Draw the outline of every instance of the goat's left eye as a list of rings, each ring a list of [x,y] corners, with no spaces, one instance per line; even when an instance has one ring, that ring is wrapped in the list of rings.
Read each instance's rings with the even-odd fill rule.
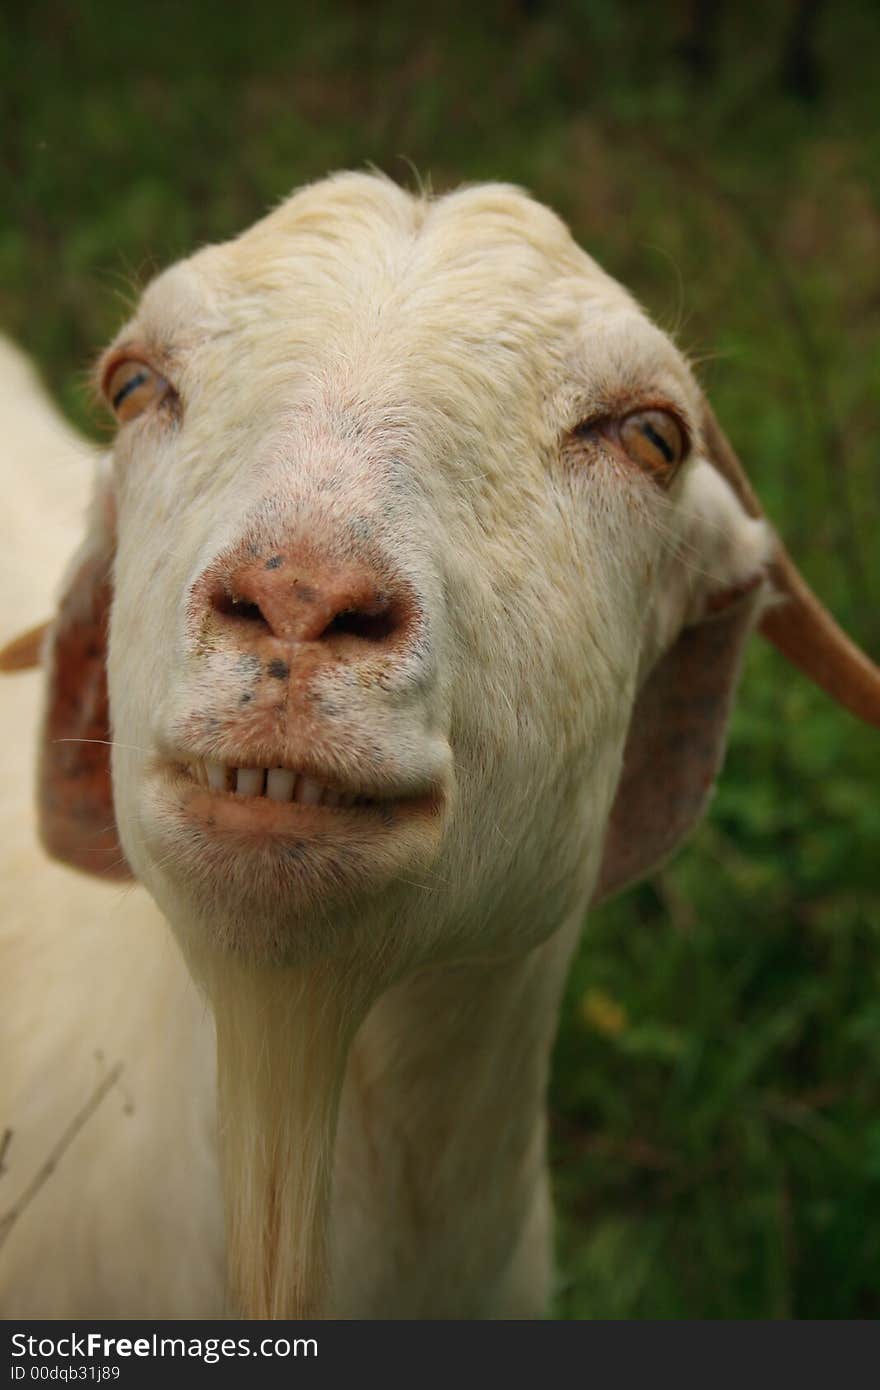
[[[652,409],[631,413],[620,422],[619,431],[620,439],[628,455],[662,486],[666,486],[673,478],[685,456],[687,446],[684,430],[672,414],[663,410]]]
[[[159,402],[171,391],[168,382],[147,364],[141,361],[131,359],[120,363],[110,371],[104,382],[104,393],[118,420],[124,423],[136,417],[151,405]]]

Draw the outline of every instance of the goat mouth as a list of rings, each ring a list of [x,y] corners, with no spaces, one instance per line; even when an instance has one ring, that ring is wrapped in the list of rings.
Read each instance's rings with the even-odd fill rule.
[[[348,820],[360,823],[367,819],[377,819],[389,825],[404,815],[435,814],[440,810],[440,795],[437,789],[390,794],[327,782],[299,769],[277,765],[267,767],[239,766],[198,758],[178,759],[169,765],[169,772],[182,791],[189,791],[188,803],[196,815],[209,809],[216,825],[240,828],[249,823],[283,826],[312,819],[325,825]]]
[[[377,770],[371,759],[357,759],[350,748],[343,763],[340,749],[310,749],[288,754],[289,764],[260,766],[258,750],[223,749],[228,762],[213,762],[203,750],[177,746],[159,753],[144,781],[138,820],[144,880],[152,883],[160,903],[168,892],[169,915],[183,899],[207,933],[207,939],[251,959],[311,959],[311,952],[325,953],[331,938],[324,935],[327,909],[346,911],[435,860],[446,832],[454,781],[441,765],[432,776],[429,746],[421,769]],[[267,763],[275,750],[261,751]]]

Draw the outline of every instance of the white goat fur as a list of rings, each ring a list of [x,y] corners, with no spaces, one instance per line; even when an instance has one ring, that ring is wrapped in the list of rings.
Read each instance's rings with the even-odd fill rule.
[[[171,379],[184,404],[183,424],[145,418],[119,430],[111,482],[119,521],[109,661],[116,816],[128,862],[163,911],[216,1020],[228,1254],[218,1176],[212,1027],[159,913],[141,888],[111,888],[48,863],[35,844],[27,788],[36,677],[5,683],[6,727],[20,730],[4,800],[4,881],[13,888],[4,952],[2,1123],[12,1129],[0,1213],[21,1194],[107,1069],[121,1061],[125,1071],[15,1223],[0,1257],[0,1304],[6,1316],[207,1316],[237,1305],[261,1315],[540,1317],[552,1291],[551,1227],[544,1140],[544,1091],[560,990],[595,884],[634,699],[645,674],[715,594],[751,581],[771,553],[768,528],[748,517],[699,449],[700,393],[678,351],[545,209],[511,187],[481,186],[429,201],[370,175],[343,175],[301,191],[235,242],[206,249],[157,278],[115,346],[134,346]],[[250,687],[232,648],[198,641],[192,600],[204,572],[245,540],[261,552],[316,543],[344,560],[370,547],[418,596],[425,640],[390,664],[325,666],[311,684],[313,707],[282,735],[292,763],[303,738],[315,738],[340,774],[353,762],[390,787],[441,787],[442,812],[382,840],[327,837],[298,860],[281,859],[274,845],[224,848],[154,773],[155,756],[183,748],[234,766],[244,716],[227,717]],[[660,401],[672,403],[697,446],[668,495],[600,447],[558,442],[578,422]],[[12,569],[39,595],[48,570],[26,542],[13,548]],[[42,523],[49,504],[12,457],[13,484]],[[247,735],[276,757],[261,686]],[[45,401],[18,399],[14,408],[44,414]]]
[[[4,1316],[114,1316],[129,1310],[160,1310],[169,1317],[214,1313],[223,1276],[218,1181],[213,1153],[214,1065],[210,1025],[159,911],[141,888],[121,889],[69,870],[48,859],[37,841],[33,800],[33,767],[41,700],[41,675],[29,671],[0,683],[0,700],[8,738],[0,800],[0,872],[5,886],[0,939],[0,972],[5,994],[0,1019],[0,1131],[12,1131],[0,1184],[0,1223],[25,1198],[24,1215],[10,1225],[0,1257],[0,1312]],[[79,542],[97,456],[60,420],[22,355],[0,338],[0,436],[3,440],[4,498],[11,524],[0,554],[0,580],[4,597],[0,643],[47,616],[65,565]],[[58,1171],[28,1203],[28,1190],[68,1129],[87,1108],[105,1077],[121,1064],[120,1080],[63,1153]],[[165,1183],[177,1160],[185,1151],[186,1183]],[[178,1260],[179,1249],[204,1243],[197,1265]]]

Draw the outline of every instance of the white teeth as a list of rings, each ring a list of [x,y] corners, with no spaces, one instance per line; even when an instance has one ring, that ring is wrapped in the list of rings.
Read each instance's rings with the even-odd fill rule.
[[[195,782],[216,791],[232,790],[240,797],[259,797],[264,795],[275,802],[293,802],[311,806],[323,805],[333,808],[347,808],[360,804],[371,804],[368,798],[324,786],[310,778],[284,768],[236,768],[209,761],[191,763],[191,774]]]
[[[321,803],[323,789],[319,784],[306,777],[302,777],[298,782],[294,796],[294,800],[307,805],[317,805]]]
[[[266,794],[268,798],[281,802],[291,801],[296,779],[296,773],[280,768],[276,768],[268,771],[266,782]]]
[[[262,768],[238,768],[235,789],[237,794],[243,796],[260,796],[263,791],[265,773]]]
[[[227,783],[226,769],[225,765],[208,761],[206,765],[208,784],[213,790],[225,790]]]

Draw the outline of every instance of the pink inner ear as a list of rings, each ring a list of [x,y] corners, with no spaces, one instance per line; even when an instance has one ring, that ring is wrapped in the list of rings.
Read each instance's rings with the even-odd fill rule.
[[[623,767],[607,831],[603,861],[593,900],[594,904],[640,878],[664,861],[696,824],[706,808],[725,752],[727,728],[747,639],[755,617],[755,603],[745,603],[728,617],[683,630],[676,642],[650,674],[635,702],[625,750]]]
[[[110,763],[109,707],[106,674],[106,634],[112,591],[107,572],[107,557],[92,555],[82,564],[64,598],[51,637],[47,700],[40,763],[38,794],[41,838],[49,854],[67,864],[109,880],[131,879],[132,874],[119,843],[114,811]]]

